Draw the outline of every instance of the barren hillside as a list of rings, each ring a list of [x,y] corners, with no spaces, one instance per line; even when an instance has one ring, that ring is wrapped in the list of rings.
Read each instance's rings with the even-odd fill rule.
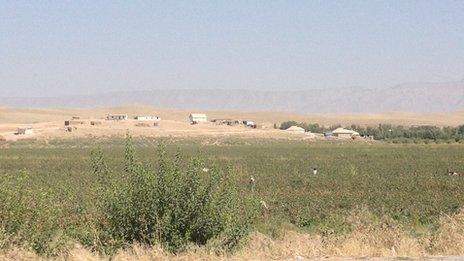
[[[60,107],[75,108],[107,107],[118,106],[122,104],[144,104],[158,107],[197,108],[207,110],[258,111],[279,111],[305,113],[343,113],[347,112],[364,113],[397,112],[448,112],[464,110],[464,81],[459,82],[427,83],[407,83],[384,89],[373,88],[353,87],[334,89],[309,89],[302,91],[272,91],[242,90],[203,89],[195,90],[168,90],[164,89],[144,91],[119,92],[59,97],[0,97],[0,104],[12,107],[34,107],[41,108]]]

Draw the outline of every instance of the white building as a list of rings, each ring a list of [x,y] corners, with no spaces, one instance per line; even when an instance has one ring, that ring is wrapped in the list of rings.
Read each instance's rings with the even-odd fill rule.
[[[303,134],[305,133],[305,129],[297,126],[292,126],[287,129],[285,130],[288,132],[294,133]]]
[[[141,121],[157,121],[162,120],[157,116],[136,116],[135,119]]]
[[[127,120],[128,118],[129,117],[125,114],[108,114],[107,116],[107,120]]]
[[[33,129],[30,127],[26,127],[28,128],[18,128],[17,130],[17,134],[20,135],[28,135],[33,134]]]
[[[255,122],[254,121],[246,120],[247,121],[243,121],[244,125],[247,127],[256,128],[257,126]]]
[[[342,128],[338,128],[333,131],[332,130],[332,135],[341,138],[354,138],[360,135],[359,134],[359,133],[355,131]]]
[[[203,122],[207,122],[207,118],[206,114],[194,113],[193,113],[189,115],[189,119],[191,124],[195,124]]]

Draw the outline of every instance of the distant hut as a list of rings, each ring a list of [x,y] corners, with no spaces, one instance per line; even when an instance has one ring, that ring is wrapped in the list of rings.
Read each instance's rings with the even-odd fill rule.
[[[161,119],[157,116],[154,116],[147,115],[143,116],[136,116],[135,119],[139,121],[158,121]]]
[[[191,124],[199,124],[197,123],[207,122],[207,118],[206,114],[197,113],[193,113],[189,115],[189,119]]]
[[[254,121],[246,120],[244,121],[243,122],[243,123],[246,127],[255,128],[257,127],[256,123]]]
[[[31,127],[28,127],[24,128],[18,128],[17,131],[17,133],[15,134],[20,135],[30,135],[34,133],[32,128]]]
[[[300,134],[304,134],[305,133],[305,129],[301,127],[297,126],[292,126],[288,128],[287,127],[286,131],[292,133]]]
[[[125,114],[108,114],[106,119],[109,120],[127,120],[128,118],[129,117]]]
[[[333,131],[332,130],[332,135],[339,138],[346,139],[355,138],[359,136],[359,133],[355,131],[342,128],[338,128]]]

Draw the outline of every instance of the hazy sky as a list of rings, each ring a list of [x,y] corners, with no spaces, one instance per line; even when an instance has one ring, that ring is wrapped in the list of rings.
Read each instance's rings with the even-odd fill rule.
[[[456,81],[464,79],[464,1],[432,1],[428,0],[400,1],[229,1],[16,1],[0,0],[0,96],[42,96],[91,93],[120,90],[177,88],[290,89],[335,88],[356,85],[373,88],[386,87],[405,82],[428,81]]]

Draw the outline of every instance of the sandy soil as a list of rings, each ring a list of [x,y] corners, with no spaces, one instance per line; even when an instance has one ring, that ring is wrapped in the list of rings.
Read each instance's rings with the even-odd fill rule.
[[[371,114],[301,114],[277,112],[243,112],[164,109],[145,106],[126,106],[124,107],[85,109],[35,109],[13,108],[0,108],[0,135],[9,140],[32,138],[42,139],[57,138],[90,137],[88,136],[107,137],[124,135],[128,129],[135,136],[161,137],[222,136],[233,136],[257,138],[272,138],[309,139],[310,137],[300,134],[291,134],[284,131],[273,129],[274,122],[278,124],[283,121],[292,120],[317,123],[325,125],[341,124],[346,125],[354,124],[369,125],[376,125],[380,123],[386,123],[408,125],[417,125],[430,124],[443,126],[447,125],[454,126],[464,123],[464,112],[422,114],[418,113],[393,113]],[[213,123],[207,123],[196,125],[189,125],[188,116],[190,112],[202,112],[207,114],[209,120],[216,118],[226,118],[255,121],[259,126],[256,130],[240,126],[220,126]],[[156,115],[163,118],[157,127],[136,127],[138,121],[130,120],[117,122],[104,120],[107,113],[122,113],[127,114],[131,117],[138,115]],[[67,132],[64,125],[64,120],[70,120],[72,116],[80,116],[86,123],[82,125],[77,125],[75,130]],[[18,127],[33,127],[35,133],[31,135],[13,135]],[[90,120],[101,121],[103,125],[95,126],[90,126]]]

